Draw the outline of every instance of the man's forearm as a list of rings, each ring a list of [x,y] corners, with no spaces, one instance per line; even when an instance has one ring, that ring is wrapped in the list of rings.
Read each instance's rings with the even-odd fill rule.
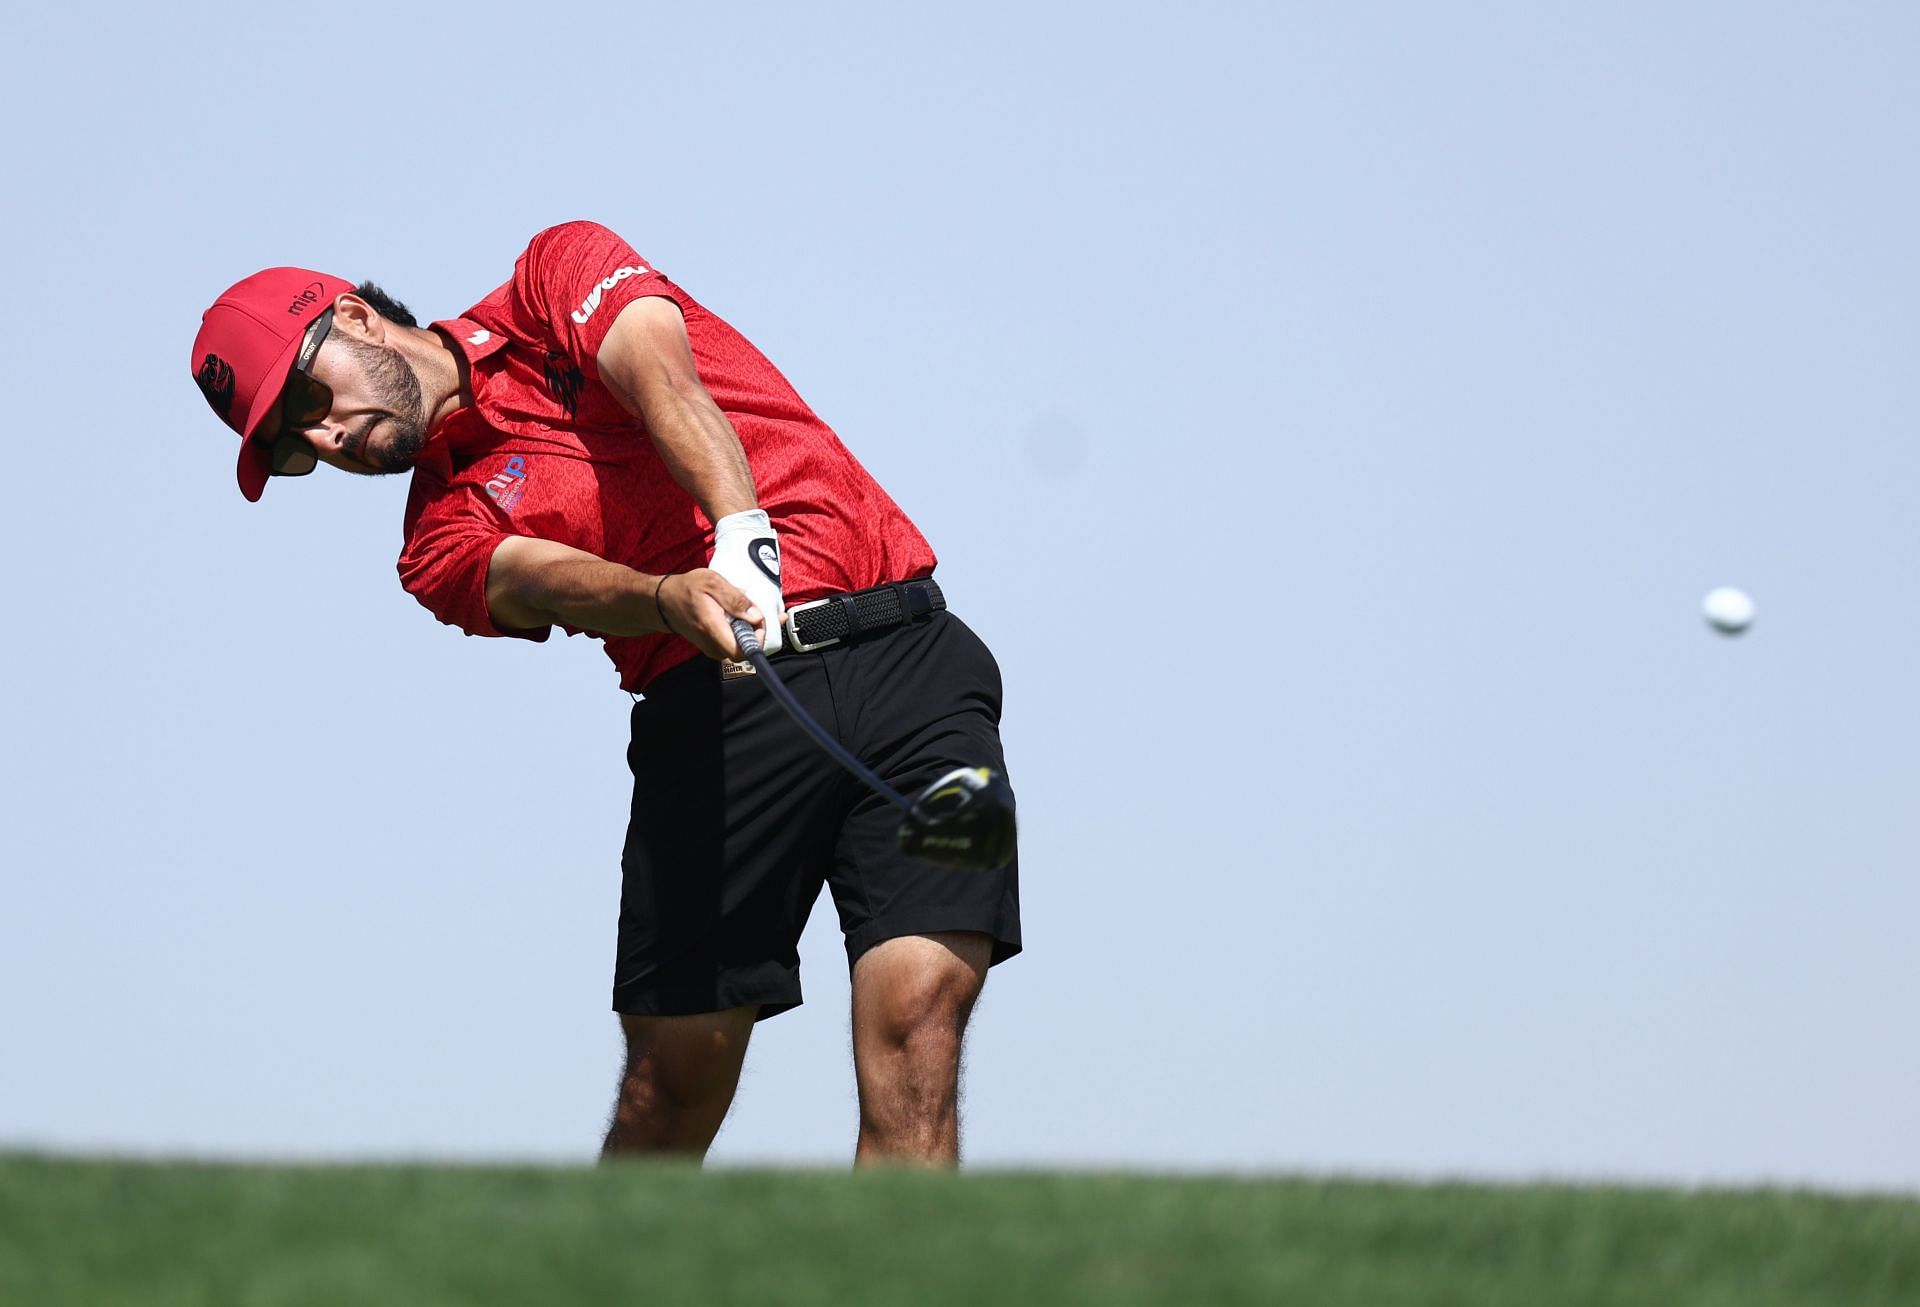
[[[618,637],[652,634],[666,630],[652,597],[659,579],[615,563],[594,559],[556,562],[543,566],[526,590],[529,604],[551,621],[599,634]]]
[[[533,537],[509,536],[497,544],[490,561],[485,593],[495,626],[505,630],[526,630],[558,623],[606,636],[625,637],[671,632],[692,642],[701,652],[712,658],[738,657],[740,652],[729,621],[736,616],[754,622],[760,618],[751,598],[720,573],[706,567],[664,576],[650,575],[564,544]]]
[[[748,463],[734,427],[702,387],[696,392],[675,388],[668,397],[656,399],[646,407],[645,419],[651,436],[674,480],[702,509],[713,522],[734,513],[758,508],[757,493]]]
[[[654,597],[660,578],[558,543],[526,537],[509,537],[493,552],[486,589],[495,624],[520,629],[557,623],[609,636],[637,636],[665,631]]]
[[[713,521],[759,507],[751,471],[737,434],[700,379],[681,308],[669,298],[647,295],[622,309],[596,355],[601,378],[625,408],[642,421],[674,480]]]

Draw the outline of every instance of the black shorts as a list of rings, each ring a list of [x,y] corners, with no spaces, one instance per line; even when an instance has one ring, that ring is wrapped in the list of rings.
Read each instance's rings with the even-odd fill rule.
[[[613,1008],[629,1015],[682,1015],[759,1005],[762,1020],[802,1002],[797,943],[823,883],[831,885],[851,965],[870,947],[890,938],[939,931],[977,931],[992,936],[995,965],[1021,951],[1016,860],[997,872],[950,868],[906,857],[896,846],[900,813],[826,757],[753,674],[724,679],[721,665],[703,657],[656,678],[633,709],[629,762],[636,784],[626,842]],[[958,618],[943,610],[855,643],[773,658],[773,666],[806,709],[875,772],[908,796],[957,765],[987,765],[1005,773],[999,736],[1002,678],[986,645]]]

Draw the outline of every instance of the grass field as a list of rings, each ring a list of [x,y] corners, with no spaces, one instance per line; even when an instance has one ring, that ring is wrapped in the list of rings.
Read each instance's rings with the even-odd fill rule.
[[[867,1175],[696,1170],[653,1166],[585,1169],[179,1165],[0,1156],[0,1302],[10,1307],[207,1304],[282,1305],[639,1303],[689,1307],[711,1304],[1229,1304],[1624,1304],[1845,1307],[1920,1304],[1920,1201],[1773,1192],[1435,1185],[1069,1174]]]

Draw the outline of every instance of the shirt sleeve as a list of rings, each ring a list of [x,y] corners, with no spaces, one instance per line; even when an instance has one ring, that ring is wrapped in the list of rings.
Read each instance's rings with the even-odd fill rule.
[[[405,543],[397,566],[403,587],[442,622],[457,627],[469,635],[546,641],[552,630],[546,626],[527,629],[501,628],[493,622],[485,593],[492,553],[508,534],[469,504],[475,493],[470,487],[437,485],[417,472],[405,516]]]
[[[679,289],[650,265],[624,240],[601,224],[578,220],[550,228],[536,235],[516,265],[511,289],[520,312],[546,326],[552,347],[567,355],[590,376],[597,376],[597,352],[620,311],[636,299],[658,295],[680,302]]]

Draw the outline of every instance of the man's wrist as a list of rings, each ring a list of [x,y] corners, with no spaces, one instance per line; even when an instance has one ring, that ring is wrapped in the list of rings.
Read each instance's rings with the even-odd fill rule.
[[[769,515],[756,505],[750,505],[726,514],[715,520],[716,537],[739,530],[757,529],[767,531],[772,530]]]
[[[731,498],[713,503],[708,511],[717,528],[720,523],[744,513],[762,511],[754,498],[750,496],[743,498]]]
[[[667,615],[664,603],[664,586],[673,574],[662,574],[656,582],[653,591],[653,598],[657,622],[661,630],[669,634],[678,634]]]

